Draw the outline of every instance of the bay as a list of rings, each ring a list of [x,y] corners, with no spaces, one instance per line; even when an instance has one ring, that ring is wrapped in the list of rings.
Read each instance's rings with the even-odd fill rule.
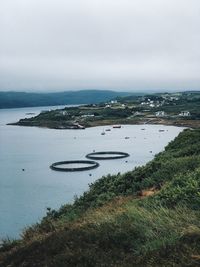
[[[84,130],[56,130],[44,128],[13,126],[5,125],[9,122],[14,122],[21,118],[34,116],[31,113],[37,114],[42,110],[47,110],[61,107],[45,107],[10,109],[0,110],[0,219],[0,239],[8,237],[11,238],[18,238],[22,230],[26,227],[39,221],[46,213],[46,208],[50,207],[57,210],[62,204],[68,203],[72,203],[75,195],[78,196],[88,189],[88,185],[104,175],[128,171],[153,159],[154,155],[163,150],[165,146],[179,134],[184,129],[179,127],[158,125],[124,125],[119,129],[113,129],[112,126],[88,128]],[[48,167],[54,162],[68,160],[84,160],[86,154],[95,151],[120,151],[129,153],[130,157],[124,159],[108,160],[99,161],[100,165],[97,169],[81,172],[75,172],[71,173],[53,171]],[[106,134],[100,135],[104,130]],[[108,127],[112,131],[106,131]]]

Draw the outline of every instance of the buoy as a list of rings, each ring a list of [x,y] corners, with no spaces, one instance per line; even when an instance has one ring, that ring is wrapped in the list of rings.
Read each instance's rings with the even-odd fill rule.
[[[80,171],[90,170],[99,167],[99,163],[95,162],[96,161],[84,160],[74,160],[72,161],[62,161],[53,163],[50,167],[52,170],[59,171],[65,171],[69,172]],[[86,166],[84,167],[62,167],[62,165],[66,165],[79,164],[86,164]]]
[[[97,160],[104,160],[117,159],[129,157],[129,154],[124,152],[110,151],[103,151],[99,152],[96,152],[87,154],[86,157],[87,158]]]

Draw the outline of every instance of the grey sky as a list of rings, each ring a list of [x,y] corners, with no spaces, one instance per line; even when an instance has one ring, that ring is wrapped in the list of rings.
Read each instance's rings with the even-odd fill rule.
[[[0,90],[49,90],[102,89],[107,89],[135,91],[151,89],[152,90],[183,90],[187,89],[200,90],[200,0],[195,0],[0,0]]]

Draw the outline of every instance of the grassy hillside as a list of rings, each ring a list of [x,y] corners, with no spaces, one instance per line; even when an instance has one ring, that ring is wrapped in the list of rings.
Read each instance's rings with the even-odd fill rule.
[[[52,267],[67,266],[150,266],[200,266],[200,142],[200,129],[188,130],[184,131],[166,147],[165,151],[158,154],[152,161],[145,165],[127,173],[103,177],[90,186],[89,190],[83,194],[80,198],[76,198],[73,205],[65,205],[58,211],[48,209],[47,216],[39,224],[33,225],[24,231],[21,240],[5,240],[4,244],[0,250],[0,266]]]

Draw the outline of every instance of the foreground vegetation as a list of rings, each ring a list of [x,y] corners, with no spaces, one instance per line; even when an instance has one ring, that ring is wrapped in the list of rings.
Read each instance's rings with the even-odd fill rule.
[[[186,129],[179,136],[166,147],[165,151],[160,153],[149,163],[124,174],[110,175],[103,177],[90,185],[90,189],[79,198],[76,198],[73,205],[65,205],[57,211],[49,209],[46,216],[40,223],[28,228],[23,232],[21,240],[5,240],[0,250],[0,266],[50,267],[79,266],[159,266],[200,266],[200,142],[200,129],[192,130]]]

